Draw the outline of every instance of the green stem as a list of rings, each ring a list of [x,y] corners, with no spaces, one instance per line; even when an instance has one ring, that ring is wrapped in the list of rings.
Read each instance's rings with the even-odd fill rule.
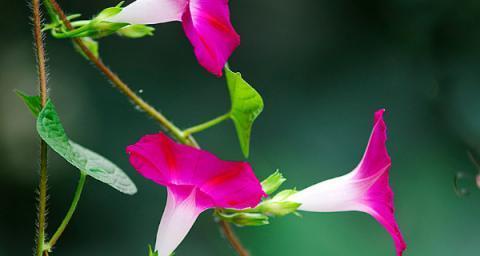
[[[192,127],[185,130],[184,131],[183,133],[185,137],[187,137],[195,133],[197,133],[207,129],[220,123],[230,118],[231,115],[230,112],[211,120],[198,125]]]
[[[75,192],[71,205],[68,211],[61,224],[50,240],[46,245],[46,249],[45,247],[44,250],[50,251],[63,233],[70,221],[75,211],[81,196],[85,183],[87,175],[83,172],[81,172],[80,176]]]

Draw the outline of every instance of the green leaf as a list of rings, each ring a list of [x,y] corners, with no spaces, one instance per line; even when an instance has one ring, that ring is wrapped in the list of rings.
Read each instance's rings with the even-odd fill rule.
[[[43,109],[39,114],[37,120],[37,130],[40,136],[48,145],[68,162],[86,174],[100,181],[109,185],[119,191],[128,194],[135,194],[137,190],[136,186],[122,170],[114,164],[105,158],[69,140],[64,130],[54,106],[50,100],[49,100]]]
[[[90,176],[98,180],[111,186],[117,190],[126,194],[132,195],[137,192],[137,188],[127,175],[116,165],[107,159],[100,155],[71,141],[70,142],[74,152],[85,164],[84,171]]]
[[[263,110],[264,105],[263,100],[258,92],[243,79],[240,73],[233,72],[227,67],[225,67],[225,72],[228,88],[230,93],[232,106],[230,113],[230,117],[234,122],[242,151],[245,157],[248,157],[250,140],[253,123]]]
[[[38,116],[38,115],[42,108],[41,107],[41,98],[38,96],[29,96],[22,92],[18,90],[15,91],[15,92],[23,101],[24,102],[35,117]]]
[[[268,177],[268,178],[261,182],[262,187],[265,193],[269,195],[276,191],[286,180],[283,176],[279,171],[280,170],[276,170],[273,174]]]

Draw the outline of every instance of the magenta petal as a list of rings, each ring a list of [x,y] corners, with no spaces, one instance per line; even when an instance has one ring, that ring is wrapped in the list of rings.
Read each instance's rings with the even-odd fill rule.
[[[234,50],[240,43],[240,37],[234,29],[230,21],[230,17],[228,5],[228,0],[190,0],[189,4],[182,18],[183,27],[186,34],[194,48],[195,54],[200,64],[210,72],[218,76],[222,76],[222,70],[228,59]]]
[[[374,178],[377,179],[364,196],[363,200],[363,204],[367,206],[366,212],[372,215],[376,220],[380,222],[393,238],[396,247],[397,255],[401,255],[406,248],[406,244],[396,222],[394,215],[394,196],[389,184],[389,171],[391,164],[391,160],[388,154],[386,146],[387,135],[386,134],[386,125],[383,119],[384,108],[376,112],[374,118],[374,127],[366,150],[363,159],[354,171],[356,179]]]
[[[395,243],[397,255],[401,255],[406,248],[406,244],[396,222],[394,214],[394,197],[393,192],[389,184],[389,172],[391,164],[391,160],[388,154],[386,146],[387,135],[386,134],[386,125],[383,119],[384,108],[376,112],[374,118],[374,126],[366,151],[362,160],[355,170],[355,174],[356,178],[361,179],[372,177],[378,177],[375,182],[366,193],[363,199],[364,203],[367,207],[366,211],[382,224],[386,230],[390,233]]]
[[[376,112],[374,116],[374,126],[366,149],[363,157],[359,164],[354,171],[358,179],[371,176],[376,174],[391,164],[391,160],[388,154],[386,146],[387,135],[386,132],[386,125],[383,119],[383,114],[386,110],[382,109]]]
[[[198,189],[197,195],[203,195],[200,203],[208,208],[212,207],[241,209],[256,206],[264,195],[261,185],[248,163],[224,161],[206,151],[177,143],[162,133],[145,136],[137,143],[128,147],[127,151],[130,156],[130,161],[134,168],[147,178],[157,183],[176,190],[176,195],[189,194],[192,189]]]
[[[395,244],[397,255],[401,255],[406,248],[406,244],[396,222],[394,214],[394,210],[393,193],[389,185],[388,169],[382,175],[376,182],[369,190],[363,199],[364,203],[367,207],[365,211],[371,215],[389,232],[393,239]]]

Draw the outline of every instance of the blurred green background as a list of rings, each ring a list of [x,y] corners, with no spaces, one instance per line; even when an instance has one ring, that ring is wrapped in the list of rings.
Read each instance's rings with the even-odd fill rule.
[[[369,136],[374,110],[385,107],[389,129],[389,149],[393,162],[391,181],[395,195],[398,222],[408,244],[406,255],[420,256],[431,255],[478,255],[480,232],[480,191],[475,188],[473,178],[477,171],[467,157],[467,150],[478,151],[480,144],[480,2],[472,0],[384,0],[356,1],[352,0],[248,1],[231,0],[230,4],[234,25],[242,37],[242,44],[229,61],[232,68],[240,71],[263,96],[266,104],[265,110],[254,126],[250,159],[258,176],[262,179],[279,167],[287,177],[286,187],[302,188],[322,180],[347,173],[360,159]],[[153,243],[165,201],[165,190],[140,176],[128,163],[124,148],[147,133],[155,133],[160,129],[155,122],[136,109],[90,65],[72,49],[71,42],[47,38],[51,94],[71,138],[112,159],[130,175],[140,189],[136,196],[127,196],[89,178],[76,215],[55,250],[54,255],[146,255],[147,243]],[[37,185],[39,140],[35,132],[33,118],[12,91],[16,88],[33,94],[37,92],[28,3],[24,1],[12,1],[2,4],[0,52],[0,162],[0,255],[28,255],[32,253],[35,219],[35,189]],[[199,66],[179,23],[157,25],[155,36],[138,40],[111,37],[101,41],[101,54],[107,64],[136,90],[143,90],[142,96],[183,128],[224,113],[230,105],[225,82],[212,76]],[[393,243],[385,230],[365,213],[304,214],[303,219],[292,216],[273,220],[270,226],[236,229],[253,255],[394,255]],[[79,172],[51,152],[49,169],[49,233],[58,226],[70,202]],[[210,212],[205,212],[177,251],[178,255],[234,255],[214,223]],[[242,160],[232,123],[226,123],[196,136],[201,145],[225,159]],[[107,7],[117,4],[114,0],[61,1],[68,13],[81,13],[88,17]],[[472,191],[468,197],[458,197],[453,188],[454,175],[459,171],[472,175],[461,183]]]

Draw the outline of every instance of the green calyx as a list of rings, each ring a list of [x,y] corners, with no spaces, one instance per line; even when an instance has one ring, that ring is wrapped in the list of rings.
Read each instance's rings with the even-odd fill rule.
[[[281,173],[278,170],[268,177],[268,178],[261,182],[262,188],[266,194],[270,195],[271,194],[275,192],[286,180]]]
[[[215,211],[215,216],[222,220],[236,224],[238,226],[256,226],[269,224],[269,217],[282,217],[290,214],[294,214],[298,216],[297,210],[301,204],[293,201],[289,201],[290,196],[298,192],[294,189],[289,189],[283,190],[272,196],[271,194],[277,190],[286,180],[278,170],[275,172],[262,182],[262,186],[265,192],[270,195],[270,196],[262,201],[254,208],[242,209],[243,210],[225,209],[222,211]]]
[[[77,14],[67,17],[73,29],[68,29],[67,27],[54,12],[49,11],[51,23],[44,26],[43,30],[48,31],[49,30],[54,37],[59,39],[68,38],[91,38],[96,39],[108,36],[116,33],[117,34],[123,37],[134,38],[139,38],[153,35],[154,28],[146,25],[130,25],[126,23],[110,22],[109,19],[120,13],[122,10],[123,1],[116,6],[107,8],[103,10],[91,20],[75,20],[82,15]]]

